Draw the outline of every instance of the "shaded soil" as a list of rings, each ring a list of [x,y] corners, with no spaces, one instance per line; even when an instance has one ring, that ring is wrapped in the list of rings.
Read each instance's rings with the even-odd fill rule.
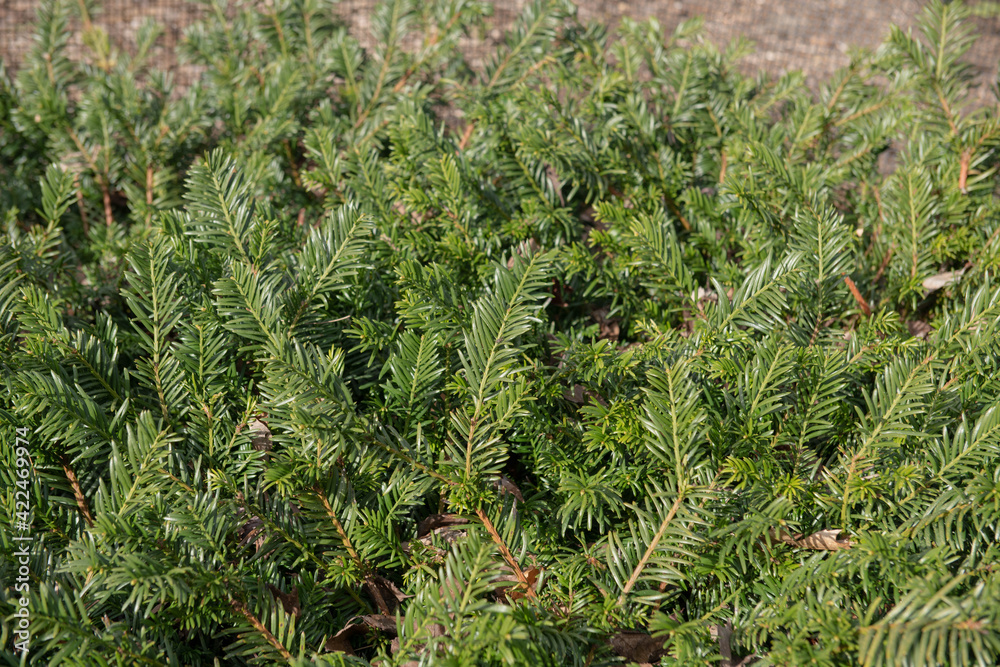
[[[705,37],[720,46],[742,34],[756,43],[756,52],[744,60],[743,67],[749,74],[761,69],[776,74],[792,69],[802,69],[811,88],[849,61],[848,50],[853,46],[873,48],[885,38],[892,23],[905,29],[913,27],[923,0],[752,0],[648,0],[629,2],[584,0],[578,3],[582,20],[599,20],[615,25],[624,16],[640,19],[655,17],[669,31],[688,18],[699,15],[705,18]],[[103,10],[93,21],[106,29],[116,43],[125,48],[133,46],[135,31],[144,20],[151,17],[166,28],[155,53],[163,66],[174,68],[177,83],[184,84],[198,73],[189,66],[177,66],[173,50],[185,27],[198,18],[201,7],[183,0],[103,0]],[[32,26],[37,0],[0,0],[0,55],[9,70],[15,70],[32,45]],[[973,93],[981,103],[993,99],[991,89],[996,86],[998,59],[1000,55],[1000,18],[974,18],[980,37],[967,57],[977,72],[977,87]],[[474,65],[480,64],[525,4],[526,0],[504,0],[495,3],[491,27],[481,39],[469,40],[465,47]],[[338,4],[341,15],[362,42],[369,33],[371,12],[376,0],[344,0]],[[77,37],[73,44],[75,54],[82,57],[84,50]]]

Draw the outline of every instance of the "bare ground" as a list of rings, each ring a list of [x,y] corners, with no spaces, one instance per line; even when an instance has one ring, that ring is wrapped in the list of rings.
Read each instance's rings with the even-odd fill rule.
[[[850,46],[875,47],[884,39],[892,23],[907,29],[913,26],[924,0],[688,0],[646,0],[632,3],[607,0],[581,1],[579,5],[582,20],[598,19],[615,25],[624,16],[640,19],[655,17],[670,31],[683,20],[698,15],[705,17],[705,37],[720,46],[741,34],[756,42],[756,52],[742,63],[747,73],[762,69],[774,74],[793,69],[802,69],[811,88],[848,63]],[[94,17],[94,23],[104,26],[116,43],[125,48],[131,47],[137,27],[150,16],[166,28],[155,53],[165,66],[174,68],[178,83],[183,84],[197,74],[192,68],[175,64],[174,47],[182,36],[184,28],[199,17],[200,7],[184,0],[104,0],[102,12]],[[15,71],[32,44],[32,26],[37,0],[0,0],[0,55],[9,70]],[[992,100],[1000,54],[1000,18],[974,19],[980,37],[967,57],[977,73],[976,97],[980,103]],[[516,17],[526,0],[504,0],[494,3],[492,26],[481,39],[469,40],[465,46],[474,64],[481,61]],[[339,3],[340,14],[363,44],[369,32],[371,12],[376,0],[344,0]],[[75,53],[82,56],[83,50],[78,40],[74,44]]]

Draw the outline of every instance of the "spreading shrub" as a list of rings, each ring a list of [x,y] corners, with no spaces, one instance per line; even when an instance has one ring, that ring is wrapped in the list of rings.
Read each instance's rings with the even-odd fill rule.
[[[1000,659],[1000,225],[998,108],[969,105],[972,71],[961,57],[973,41],[961,3],[926,5],[916,35],[894,29],[876,52],[860,52],[814,95],[799,74],[747,77],[736,66],[751,47],[739,39],[722,50],[700,38],[696,20],[665,36],[656,21],[582,26],[564,2],[531,3],[486,66],[474,71],[458,51],[461,38],[483,26],[490,5],[470,0],[391,0],[372,16],[372,47],[363,49],[326,0],[213,1],[178,49],[201,77],[183,90],[149,63],[159,29],[142,25],[134,54],[114,48],[84,1],[44,0],[34,47],[15,78],[0,70],[0,362],[3,366],[1,564],[4,659],[16,665],[14,622],[21,595],[30,597],[30,664],[159,664],[600,665],[629,662],[669,664],[987,665]],[[14,590],[20,534],[31,535],[28,593]],[[69,58],[70,26],[79,24],[86,49],[81,61]],[[30,454],[30,477],[16,475],[24,449]]]

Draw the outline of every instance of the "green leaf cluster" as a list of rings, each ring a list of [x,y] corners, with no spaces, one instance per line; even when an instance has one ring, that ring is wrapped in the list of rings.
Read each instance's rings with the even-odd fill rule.
[[[31,664],[603,665],[618,664],[987,665],[1000,658],[1000,111],[969,103],[972,72],[962,58],[974,41],[962,3],[928,2],[915,33],[894,29],[877,51],[860,51],[814,95],[801,74],[746,76],[738,64],[752,47],[740,40],[719,49],[689,20],[667,35],[656,21],[583,25],[568,1],[532,1],[483,67],[472,67],[458,47],[485,27],[491,4],[472,0],[387,0],[372,17],[369,36],[350,35],[329,0],[208,0],[178,50],[204,74],[185,90],[151,64],[158,27],[143,25],[135,52],[117,49],[90,19],[91,1],[43,0],[33,50],[15,77],[0,67],[0,357],[4,390],[0,396],[0,601],[4,658],[11,665],[18,523],[31,524]],[[15,474],[17,428],[28,431],[33,475],[25,482]],[[71,25],[83,25],[84,58],[70,57]],[[18,490],[31,495],[31,511],[19,518]]]

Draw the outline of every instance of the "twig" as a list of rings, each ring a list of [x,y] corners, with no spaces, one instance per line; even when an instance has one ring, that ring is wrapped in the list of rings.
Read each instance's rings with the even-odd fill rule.
[[[683,215],[680,208],[674,199],[664,191],[663,198],[668,208],[674,216],[678,218],[686,231],[691,231],[691,226],[690,224]]]
[[[872,310],[867,302],[861,294],[853,280],[848,276],[844,276],[844,280],[851,292],[854,298],[859,305],[866,316],[870,317],[872,314]]]
[[[465,150],[468,143],[475,128],[476,123],[473,121],[466,126],[461,139],[459,143],[458,147],[460,151]]]
[[[436,45],[443,34],[447,34],[457,21],[461,14],[461,9],[452,15],[446,25],[440,32],[436,32],[426,43],[424,47],[425,51]],[[422,66],[426,59],[422,59],[410,67],[392,89],[392,93],[399,93],[413,74]]]
[[[369,569],[353,546],[345,530],[337,517],[321,487],[316,485],[312,488],[320,500],[351,558],[363,574],[366,582],[382,614],[388,616],[393,615],[380,592]]]
[[[620,605],[624,604],[626,595],[631,591],[638,579],[642,571],[665,534],[670,523],[676,514],[683,499],[683,495],[679,494],[673,504],[661,526],[633,571],[621,593],[618,601]]]
[[[77,202],[80,213],[84,236],[85,237],[89,236],[89,227],[82,190],[78,175],[74,177],[74,187],[76,190]]]
[[[110,228],[113,223],[113,217],[111,207],[109,187],[104,179],[99,174],[95,174],[98,184],[101,189],[105,216],[106,226]]]
[[[152,164],[148,164],[146,172],[146,203],[148,207],[151,207],[153,203],[153,195],[154,173]],[[147,210],[145,222],[147,226],[150,224],[151,218],[151,211]]]
[[[895,249],[895,245],[892,245],[887,252],[882,261],[873,279],[873,282],[878,282],[881,278],[890,260],[894,253]]]
[[[960,171],[958,183],[958,188],[963,194],[967,194],[967,180],[971,157],[971,149],[967,149],[962,152],[960,160]]]
[[[72,487],[77,504],[81,512],[89,527],[93,527],[94,521],[87,502],[74,471],[70,465],[70,462],[63,456],[60,462],[66,476]]]
[[[312,488],[320,500],[339,535],[344,545],[352,559],[360,566],[363,564],[358,552],[354,548],[340,521],[337,517],[321,487],[316,485]]]
[[[288,159],[292,177],[296,186],[300,188],[302,187],[302,183],[299,170],[296,164],[292,149],[290,143],[287,139],[283,139],[283,143],[286,155]]]
[[[285,660],[292,661],[292,655],[264,625],[249,610],[244,603],[238,600],[230,595],[230,605],[245,618],[255,630],[257,630],[280,653]]]
[[[501,554],[513,571],[518,580],[526,589],[526,594],[528,598],[536,598],[536,594],[517,562],[488,517],[482,509],[478,509],[477,514],[497,546]]]

